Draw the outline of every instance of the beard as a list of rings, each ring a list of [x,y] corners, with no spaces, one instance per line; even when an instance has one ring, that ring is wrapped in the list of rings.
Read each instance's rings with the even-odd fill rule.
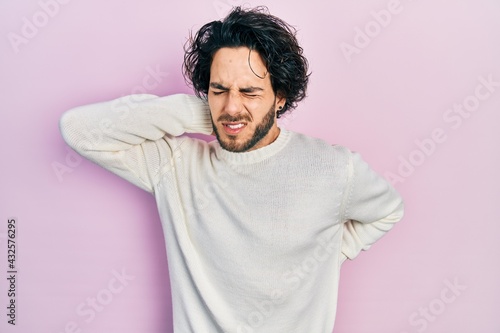
[[[239,143],[236,136],[230,136],[226,139],[222,139],[212,118],[212,126],[217,139],[222,148],[231,152],[244,152],[251,149],[269,133],[275,121],[276,112],[273,105],[271,107],[262,120],[256,127],[252,136],[247,140]],[[247,115],[242,115],[234,117],[226,114],[220,116],[216,121],[221,121],[236,122],[247,121],[247,124],[251,122],[251,118]]]

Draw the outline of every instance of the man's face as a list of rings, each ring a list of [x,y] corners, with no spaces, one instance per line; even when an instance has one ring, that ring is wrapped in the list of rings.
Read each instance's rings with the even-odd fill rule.
[[[267,145],[273,142],[279,134],[279,129],[276,120],[276,110],[285,103],[284,99],[277,98],[273,91],[269,75],[265,65],[258,53],[245,47],[231,48],[226,47],[219,50],[214,54],[210,72],[210,82],[208,94],[208,101],[211,112],[214,131],[221,146],[228,151],[239,152],[250,151]],[[250,54],[251,69],[249,63],[249,54]]]

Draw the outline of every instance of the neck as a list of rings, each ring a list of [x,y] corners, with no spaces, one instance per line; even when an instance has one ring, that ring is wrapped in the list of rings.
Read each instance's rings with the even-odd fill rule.
[[[280,133],[280,129],[277,125],[276,122],[271,129],[265,137],[263,138],[255,145],[250,149],[247,152],[252,151],[266,146],[274,142],[278,137]]]

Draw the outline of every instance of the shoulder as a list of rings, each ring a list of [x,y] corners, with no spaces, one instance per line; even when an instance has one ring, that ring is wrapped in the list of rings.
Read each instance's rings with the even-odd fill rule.
[[[299,152],[309,155],[325,156],[329,156],[338,158],[343,159],[349,159],[352,153],[350,149],[342,145],[328,142],[322,139],[318,138],[298,132],[290,131],[291,142],[291,147]]]

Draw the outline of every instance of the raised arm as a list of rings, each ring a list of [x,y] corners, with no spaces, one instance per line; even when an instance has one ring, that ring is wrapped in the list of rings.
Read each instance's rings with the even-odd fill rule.
[[[185,133],[193,133],[210,134],[212,130],[209,107],[206,102],[194,96],[180,94],[163,97],[145,94],[122,97],[111,101],[93,104],[74,108],[64,113],[60,120],[60,129],[63,137],[70,147],[83,156],[131,182],[149,192],[153,191],[155,178],[178,147],[179,142],[175,137]]]
[[[349,259],[354,259],[361,251],[368,250],[371,246],[391,229],[403,216],[404,211],[402,198],[396,191],[387,181],[377,174],[364,162],[359,154],[355,153],[350,153],[347,195],[344,213],[344,221],[345,221],[343,234],[342,253]]]

